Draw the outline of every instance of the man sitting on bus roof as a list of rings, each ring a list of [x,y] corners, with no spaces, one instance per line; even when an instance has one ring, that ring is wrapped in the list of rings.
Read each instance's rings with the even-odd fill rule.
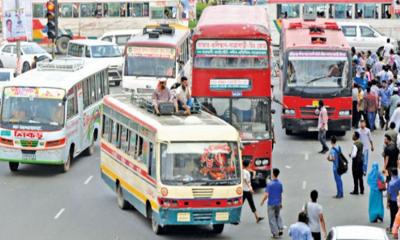
[[[174,104],[175,110],[177,113],[178,111],[178,107],[176,101],[170,91],[166,86],[167,81],[164,77],[163,79],[159,79],[159,83],[152,96],[152,101],[154,109],[157,115],[160,115],[160,111],[159,106],[160,103],[165,103],[169,102]]]
[[[185,112],[185,114],[190,115],[191,113],[191,111],[190,110],[193,104],[193,100],[191,97],[191,92],[189,86],[188,79],[186,76],[182,76],[181,79],[181,83],[179,87],[178,87],[176,91],[176,95],[178,103],[178,108],[184,110]]]

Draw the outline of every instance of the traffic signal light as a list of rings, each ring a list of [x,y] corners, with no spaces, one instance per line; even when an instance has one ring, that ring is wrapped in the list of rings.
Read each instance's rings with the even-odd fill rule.
[[[58,24],[58,15],[57,2],[54,0],[49,0],[46,4],[47,13],[46,16],[48,21],[47,24],[47,35],[49,39],[55,40],[57,36]]]

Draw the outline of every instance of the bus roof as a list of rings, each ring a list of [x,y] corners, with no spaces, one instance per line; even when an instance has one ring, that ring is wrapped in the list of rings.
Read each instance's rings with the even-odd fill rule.
[[[305,20],[298,18],[294,19],[286,19],[282,20],[282,27],[283,49],[296,48],[330,49],[339,49],[349,51],[350,47],[344,35],[339,26],[336,22],[332,20],[320,19],[318,18],[314,20]]]
[[[218,6],[212,6],[208,7],[203,11],[195,31],[195,35],[200,35],[205,38],[210,37],[230,37],[239,38],[270,37],[269,17],[265,8],[256,6],[228,5],[222,5]]]
[[[6,86],[34,87],[38,87],[59,88],[67,90],[74,86],[77,83],[89,76],[108,67],[107,63],[103,63],[87,59],[83,60],[79,59],[61,59],[55,60],[49,63],[51,65],[44,66],[44,68],[40,69],[40,64],[47,64],[47,63],[39,63],[37,68],[24,73],[18,76],[11,82]],[[55,65],[64,66],[76,64],[77,69],[73,70],[48,70],[49,66],[51,67]]]
[[[168,116],[158,116],[149,112],[145,109],[139,107],[137,103],[131,101],[131,94],[118,94],[116,95],[109,95],[105,97],[103,103],[114,111],[118,112],[133,121],[142,125],[149,130],[157,134],[157,139],[164,141],[236,141],[239,139],[239,135],[236,129],[224,121],[217,117],[202,111],[202,112],[188,116],[178,116],[174,115]]]
[[[187,28],[186,30],[182,29],[176,29],[175,27],[175,31],[174,34],[162,34],[157,38],[151,38],[150,39],[149,34],[144,34],[142,33],[134,36],[128,41],[127,46],[150,46],[171,47],[176,47],[190,35],[190,32]]]

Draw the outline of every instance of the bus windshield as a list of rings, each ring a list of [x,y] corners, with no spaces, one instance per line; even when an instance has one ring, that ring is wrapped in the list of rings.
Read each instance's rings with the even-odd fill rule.
[[[175,77],[175,67],[176,63],[175,58],[175,49],[171,48],[142,47],[131,46],[127,48],[127,54],[125,62],[125,76],[140,76],[171,77]]]
[[[37,127],[41,130],[54,130],[61,129],[64,124],[64,118],[65,110],[63,100],[66,91],[59,89],[39,88],[17,87],[9,87],[4,89],[4,97],[1,118],[1,123],[9,127],[17,124],[20,125],[28,125]]]
[[[233,142],[191,142],[177,143],[161,144],[161,179],[163,184],[170,185],[233,185],[240,184],[241,178],[239,155],[237,143]]]
[[[207,99],[201,99],[202,106],[205,110],[218,116],[234,126],[240,133],[243,140],[259,140],[271,138],[270,117],[270,102],[265,98],[236,98],[232,99],[228,98],[219,98]]]
[[[228,69],[266,69],[268,66],[268,49],[266,41],[260,40],[197,40],[194,61],[194,66],[198,68]]]
[[[347,86],[349,70],[349,62],[347,54],[344,52],[322,51],[291,51],[288,56],[286,76],[288,87],[326,87],[343,88]]]

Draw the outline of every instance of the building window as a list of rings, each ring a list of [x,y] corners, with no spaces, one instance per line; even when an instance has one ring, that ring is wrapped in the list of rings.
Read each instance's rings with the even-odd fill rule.
[[[391,4],[382,4],[381,15],[383,19],[390,19],[392,15],[391,14],[390,8]]]
[[[151,8],[151,18],[154,19],[176,19],[177,12],[176,7],[153,7],[155,8]]]
[[[378,5],[376,4],[356,4],[356,18],[379,18],[378,9]]]
[[[60,16],[64,18],[72,18],[73,14],[73,8],[71,3],[67,3],[63,4],[60,4],[59,13],[60,11]]]
[[[105,3],[104,6],[104,14],[102,14],[106,17],[123,17],[125,16],[125,12],[124,14],[126,8],[125,5],[127,4],[123,3]]]
[[[46,16],[46,12],[47,12],[45,4],[33,4],[33,17],[36,18],[45,18]]]
[[[278,12],[277,14],[277,18],[295,18],[300,17],[300,5],[298,4],[278,4],[277,7]]]
[[[80,5],[79,3],[73,3],[73,16],[74,18],[78,18],[80,17],[79,13],[79,9]]]

